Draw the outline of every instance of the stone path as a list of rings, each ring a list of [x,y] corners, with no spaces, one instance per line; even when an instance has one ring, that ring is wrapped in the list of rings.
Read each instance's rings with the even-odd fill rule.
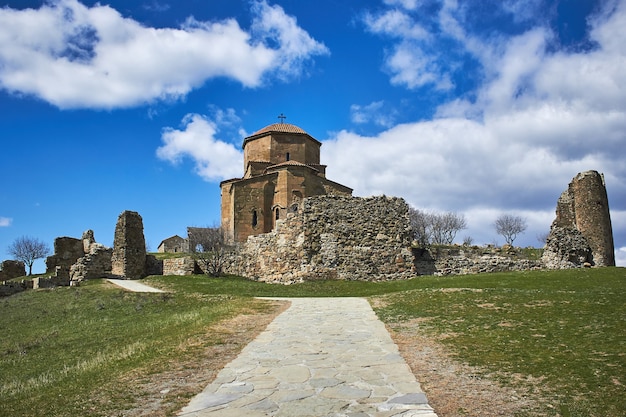
[[[158,289],[154,288],[139,282],[135,280],[111,279],[107,279],[107,281],[125,289],[135,292],[161,293],[165,291]]]
[[[383,324],[376,316],[366,300],[358,298],[290,298],[291,307],[276,318],[255,340],[245,347],[239,356],[224,368],[207,388],[195,397],[178,415],[187,417],[214,416],[244,416],[248,417],[265,416],[295,417],[300,416],[329,417],[404,416],[436,417],[415,377],[401,356]]]

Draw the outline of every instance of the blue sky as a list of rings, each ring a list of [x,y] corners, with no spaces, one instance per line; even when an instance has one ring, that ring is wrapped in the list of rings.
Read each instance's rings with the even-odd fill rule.
[[[127,209],[142,214],[146,239],[153,252],[164,237],[186,234],[186,226],[210,226],[219,223],[219,181],[243,175],[241,144],[244,137],[277,120],[280,113],[322,142],[322,163],[328,164],[327,177],[351,187],[357,197],[383,194],[403,197],[418,209],[462,212],[470,226],[456,237],[460,241],[470,235],[476,244],[503,243],[491,225],[500,213],[524,216],[530,227],[515,243],[522,246],[540,246],[537,236],[548,231],[559,195],[578,172],[596,169],[606,176],[618,263],[626,264],[626,1],[606,0],[486,0],[270,1],[131,0],[102,2],[63,0],[2,2],[0,10],[0,259],[10,258],[5,249],[19,236],[34,236],[52,245],[56,236],[80,237],[86,229],[94,230],[96,240],[110,247],[118,214]],[[37,262],[33,271],[44,272],[44,262]]]

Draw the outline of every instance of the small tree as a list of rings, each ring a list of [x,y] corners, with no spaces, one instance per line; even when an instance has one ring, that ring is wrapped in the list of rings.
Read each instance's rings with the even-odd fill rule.
[[[504,237],[507,244],[512,246],[514,241],[518,235],[522,233],[526,230],[527,226],[526,220],[520,216],[516,216],[508,214],[502,214],[495,221],[494,225],[498,234]]]
[[[463,215],[452,212],[442,213],[431,213],[410,207],[409,214],[413,237],[421,247],[425,247],[431,244],[452,244],[456,236],[457,232],[466,228],[467,224]]]
[[[50,250],[49,246],[44,242],[32,237],[23,236],[16,239],[9,247],[7,252],[17,260],[24,262],[24,264],[28,266],[29,270],[28,275],[32,275],[32,267],[35,260],[46,257],[49,254]]]
[[[410,223],[414,240],[416,240],[421,247],[426,247],[430,244],[432,233],[432,227],[431,214],[412,207],[409,207],[409,213]]]
[[[209,275],[217,277],[223,275],[223,270],[227,260],[227,246],[225,245],[222,231],[220,227],[212,227],[208,228],[189,228],[189,233],[194,235],[189,237],[190,250],[196,260],[201,266],[203,270]]]
[[[448,245],[452,244],[458,232],[459,231],[467,228],[467,223],[463,215],[452,212],[435,214],[432,218],[432,243],[442,245]]]

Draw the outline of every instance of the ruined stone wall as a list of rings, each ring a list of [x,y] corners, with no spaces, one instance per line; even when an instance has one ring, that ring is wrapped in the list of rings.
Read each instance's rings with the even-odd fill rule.
[[[59,278],[69,278],[71,266],[80,258],[85,255],[85,251],[83,241],[80,239],[69,237],[59,237],[54,240],[54,254],[46,258],[46,274],[53,274]]]
[[[163,262],[163,275],[174,275],[181,276],[190,275],[203,272],[199,271],[195,261],[192,257],[180,257],[182,258],[164,259]]]
[[[111,271],[113,275],[130,279],[137,279],[145,276],[146,254],[146,249],[142,219],[139,213],[131,211],[125,211],[119,215],[115,230],[114,245],[111,261]]]
[[[1,263],[0,268],[0,281],[8,280],[26,275],[26,271],[24,262],[15,260],[6,260]]]
[[[0,297],[4,297],[13,295],[20,292],[27,290],[28,288],[32,288],[32,280],[23,280],[19,282],[13,281],[2,281],[0,285]]]
[[[546,243],[543,260],[547,268],[556,269],[579,267],[587,264],[594,266],[615,266],[614,246],[611,222],[606,189],[603,176],[596,171],[586,171],[576,175],[557,201],[556,216]]]
[[[69,277],[73,281],[79,281],[87,279],[110,278],[115,276],[111,273],[112,269],[112,256],[113,250],[101,244],[95,243],[90,245],[90,252],[78,259],[74,265],[70,269]]]
[[[441,276],[486,273],[543,269],[543,261],[527,259],[519,252],[519,248],[508,247],[498,248],[490,246],[486,247],[472,247],[461,246],[454,248],[414,249],[416,275],[434,275]]]
[[[316,279],[369,280],[402,279],[414,276],[413,267],[413,257],[410,250],[411,236],[407,204],[403,199],[386,197],[361,198],[346,196],[318,196],[305,199],[299,204],[297,211],[288,214],[286,219],[278,221],[276,229],[269,233],[249,237],[247,241],[239,245],[233,260],[225,272],[244,276],[261,281],[285,283]]]

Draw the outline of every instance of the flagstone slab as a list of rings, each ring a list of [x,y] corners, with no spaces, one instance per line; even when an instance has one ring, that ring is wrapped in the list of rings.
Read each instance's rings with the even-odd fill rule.
[[[436,417],[419,383],[402,357],[382,322],[378,319],[367,301],[360,298],[290,298],[291,306],[277,318],[229,364],[222,370],[211,384],[180,411],[179,415],[192,417],[265,416],[287,417],[322,416],[387,417]]]

